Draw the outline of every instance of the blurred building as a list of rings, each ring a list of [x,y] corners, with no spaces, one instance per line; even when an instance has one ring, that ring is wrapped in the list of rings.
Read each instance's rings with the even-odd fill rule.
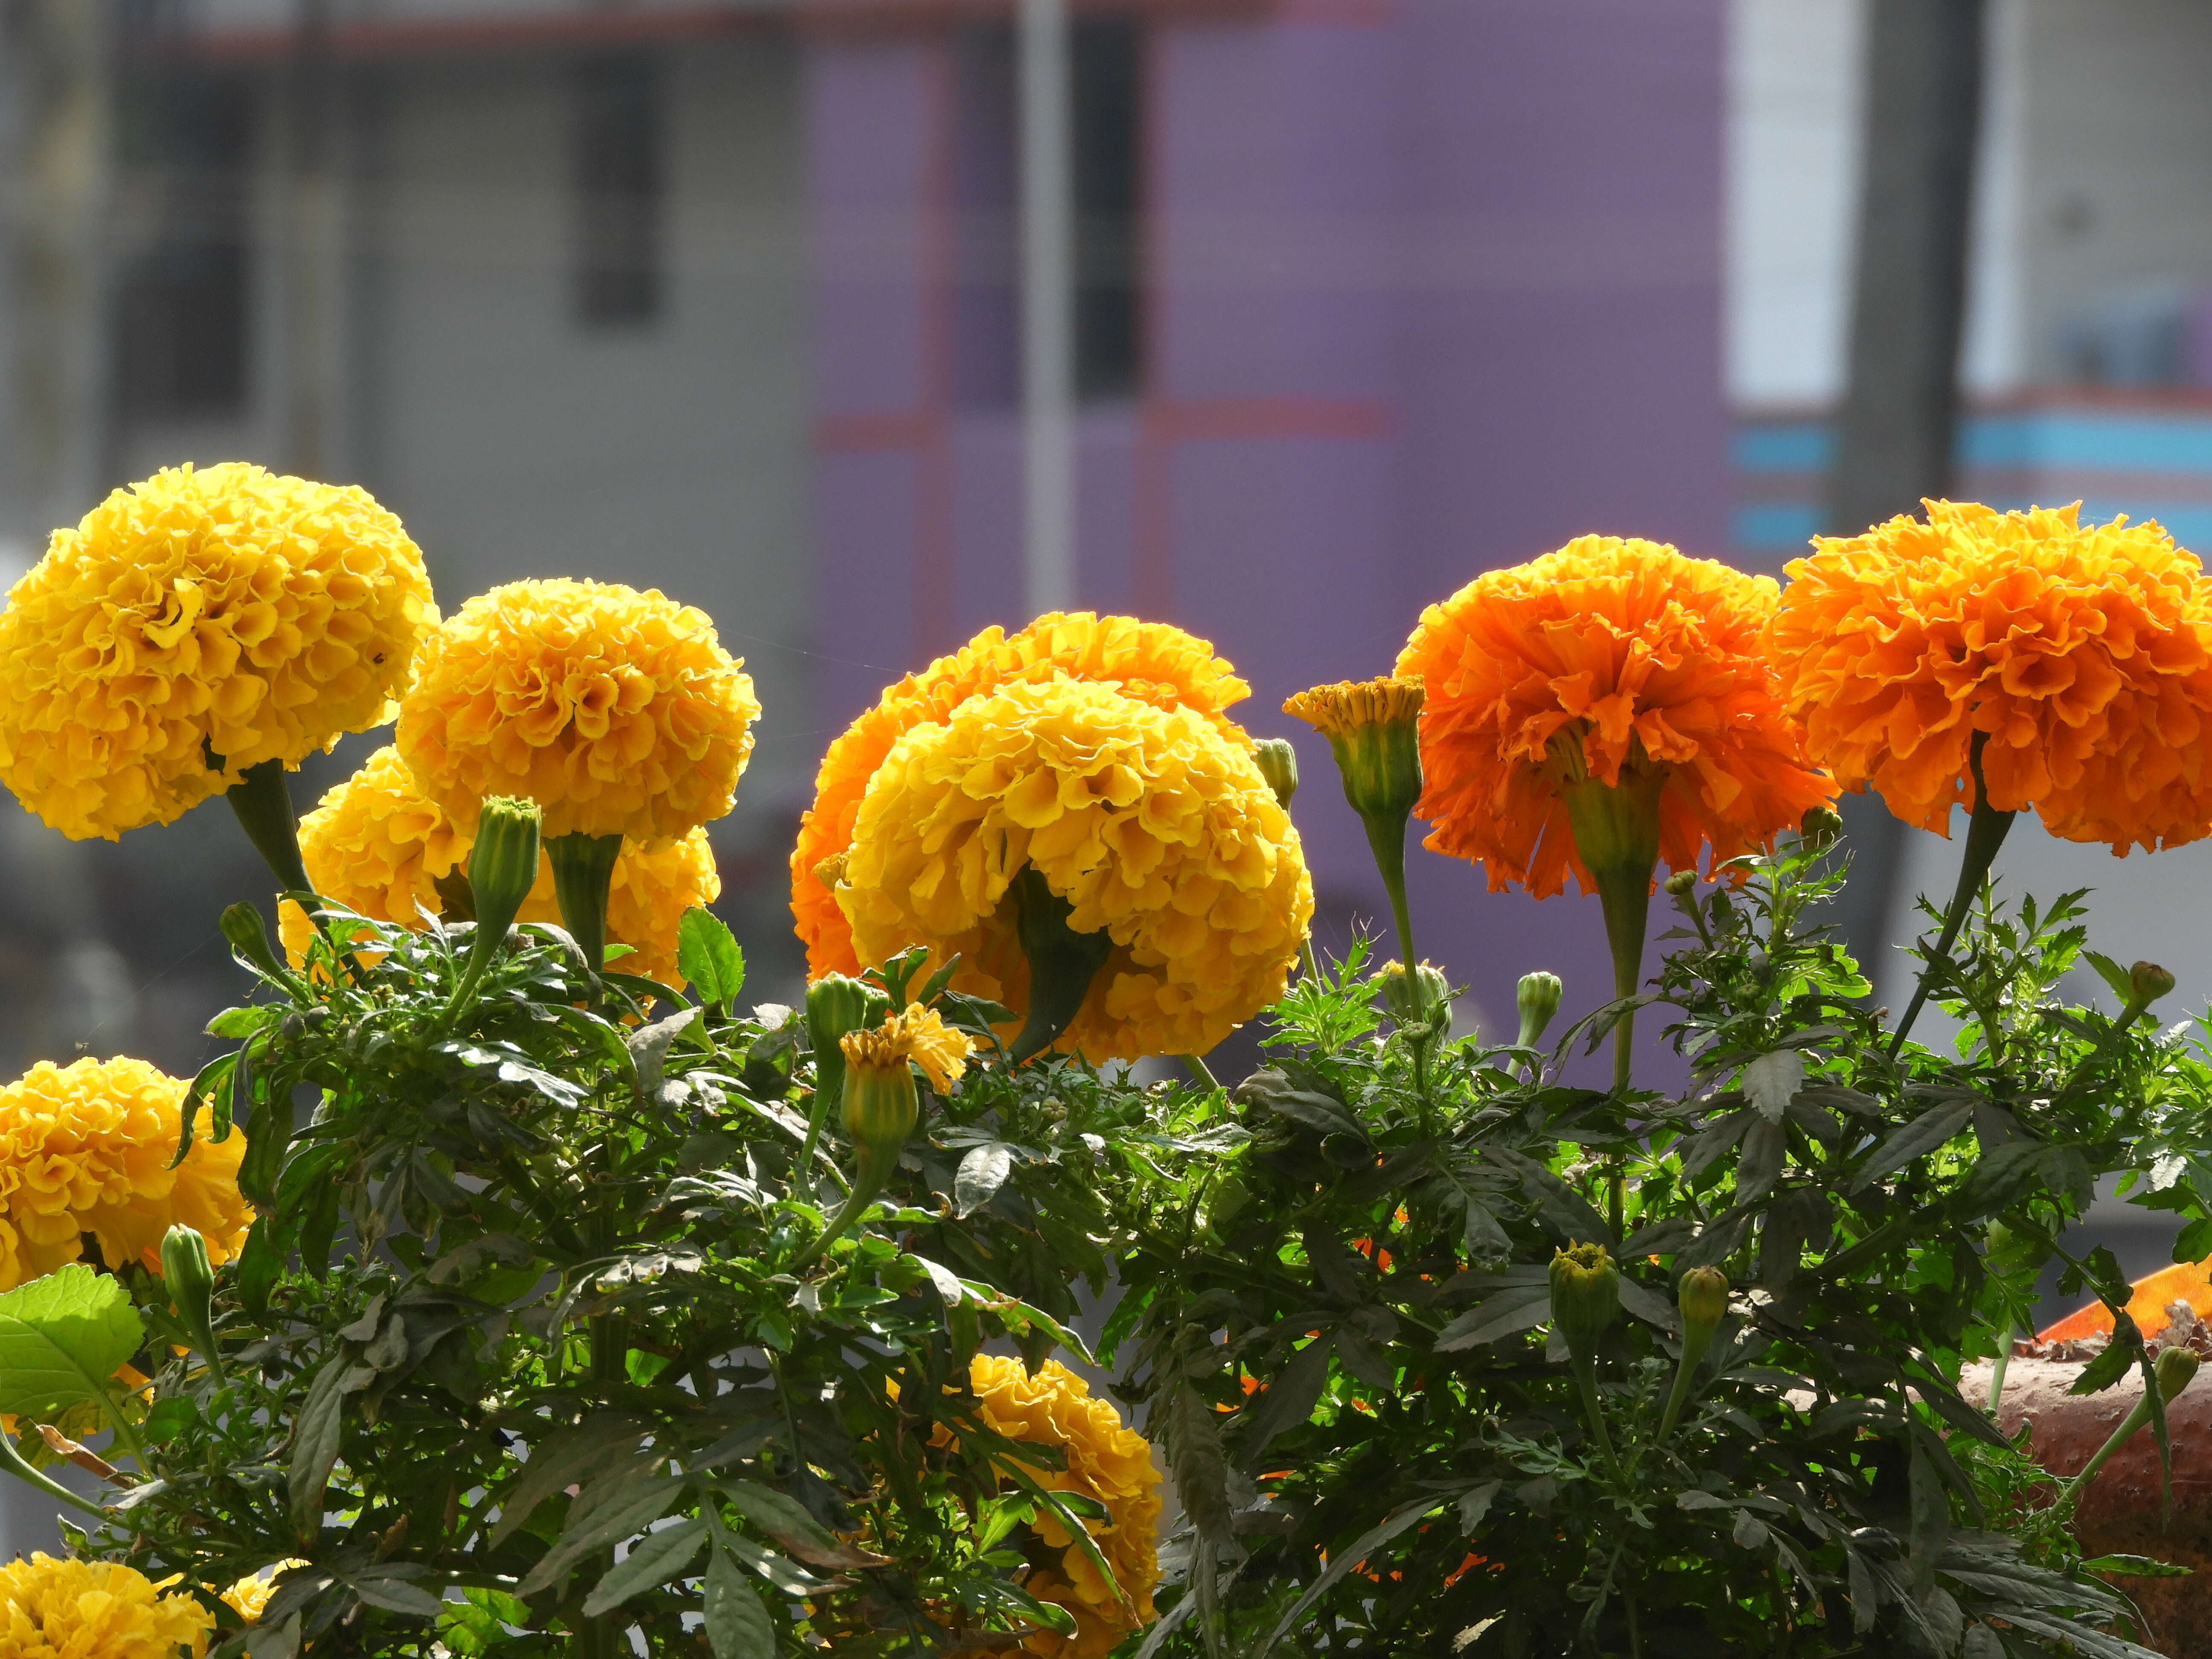
[[[1009,1],[186,0],[112,9],[112,169],[101,207],[100,386],[86,475],[108,486],[168,461],[244,457],[367,484],[409,522],[447,605],[500,579],[540,572],[648,581],[710,611],[762,684],[761,748],[720,848],[749,948],[782,934],[781,854],[823,744],[884,684],[989,623],[1021,624],[1015,97]],[[1273,710],[1305,684],[1385,671],[1420,610],[1480,572],[1601,528],[1723,550],[1731,503],[1721,368],[1724,9],[1719,0],[1152,0],[1076,7],[1073,62],[1079,603],[1173,619],[1211,638],[1253,681],[1252,725],[1304,738],[1311,786],[1300,804],[1332,937],[1382,913],[1360,834],[1332,785],[1325,749]],[[1595,904],[1488,896],[1470,869],[1423,857],[1416,877],[1430,950],[1474,981],[1477,1005],[1504,1011],[1531,947],[1593,1003],[1607,980]],[[163,867],[178,832],[145,831],[87,855],[95,873]],[[26,541],[45,529],[22,490],[0,507]]]
[[[1988,79],[1973,240],[1957,495],[2003,507],[2081,502],[2084,517],[2157,519],[2185,546],[2212,558],[2212,108],[2200,91],[2212,73],[2212,10],[2180,0],[1988,0]],[[1842,390],[1863,76],[1863,0],[1735,0],[1730,37],[1729,390],[1736,412],[1734,541],[1741,562],[1778,570],[1817,528],[1831,443],[1826,416]],[[2212,843],[2116,861],[2103,847],[2057,842],[2024,820],[2008,842],[1998,870],[2009,888],[2047,896],[2089,886],[2093,948],[2171,966],[2180,988],[2161,1011],[2173,1019],[2212,1001],[2212,941],[2174,895],[2212,884]],[[1917,833],[1910,838],[1892,936],[1907,939],[1926,926],[1909,908],[1916,892],[1948,894],[1955,878],[1957,845]],[[1893,956],[1878,963],[1877,983],[1889,1000],[1907,963]]]

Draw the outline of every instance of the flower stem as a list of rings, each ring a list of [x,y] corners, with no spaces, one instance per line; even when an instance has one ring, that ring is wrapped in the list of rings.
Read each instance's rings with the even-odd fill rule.
[[[282,891],[313,894],[313,890],[304,867],[297,836],[297,822],[281,761],[271,759],[247,768],[225,796],[246,835],[276,879]]]
[[[1414,1019],[1425,1025],[1431,1018],[1417,971],[1419,959],[1415,953],[1406,886],[1404,844],[1406,826],[1405,815],[1361,814],[1370,846],[1391,905],[1401,960],[1405,969],[1407,984],[1413,1000]],[[1414,1090],[1426,1111],[1428,1091],[1425,1060],[1430,1041],[1426,1036],[1412,1045]]]
[[[1663,1443],[1674,1430],[1691,1395],[1695,1378],[1716,1335],[1717,1327],[1686,1323],[1681,1352],[1656,1439]]]
[[[1977,731],[1970,742],[1969,767],[1973,798],[1957,885],[1932,953],[1933,959],[1948,961],[1950,951],[1978,894],[2017,813],[1989,806],[1981,758],[1988,734]],[[1893,1036],[1888,1054],[1893,1059],[1899,1052],[1930,991],[1933,960],[1922,971],[1912,997]]]
[[[1577,1354],[1570,1362],[1580,1393],[1591,1436],[1615,1481],[1625,1486],[1626,1478],[1607,1429],[1597,1387],[1594,1358]]]
[[[1988,1409],[1993,1416],[1998,1413],[2013,1348],[2014,1327],[2008,1318],[1999,1328],[1997,1351],[1993,1359],[1988,1398]]]
[[[1187,1054],[1179,1057],[1187,1072],[1200,1086],[1211,1090],[1220,1086],[1202,1056],[1193,1054]]]
[[[104,1522],[112,1518],[106,1511],[32,1467],[17,1450],[10,1437],[0,1433],[0,1468],[37,1489]]]
[[[1017,934],[1030,968],[1029,1006],[1026,1020],[1009,1051],[1016,1065],[1051,1046],[1075,1019],[1096,977],[1114,947],[1106,932],[1079,933],[1068,927],[1071,902],[1051,891],[1041,872],[1027,866],[1014,877],[1011,890],[1016,909]]]
[[[606,942],[605,919],[608,894],[615,866],[623,848],[621,834],[598,836],[573,833],[549,838],[544,844],[552,869],[556,899],[565,927],[583,952],[590,969],[596,974],[603,968]]]

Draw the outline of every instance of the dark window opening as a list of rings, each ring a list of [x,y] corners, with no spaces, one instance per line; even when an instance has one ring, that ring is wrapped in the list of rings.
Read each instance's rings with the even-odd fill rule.
[[[1141,29],[1133,18],[1079,19],[1072,27],[1073,208],[1075,222],[1075,385],[1079,398],[1123,398],[1139,392],[1142,368],[1141,215]]]
[[[650,322],[659,314],[665,296],[661,257],[665,131],[660,64],[650,56],[623,55],[591,58],[578,64],[574,71],[574,172],[576,196],[576,302],[580,320],[590,326],[623,326]]]
[[[952,36],[954,97],[951,189],[952,207],[951,394],[956,407],[1008,409],[1019,402],[1021,383],[1018,97],[1013,32],[1007,24],[964,24]]]
[[[121,258],[114,297],[116,407],[125,420],[234,417],[245,412],[249,391],[249,269],[246,198],[252,133],[251,88],[242,81],[204,76],[170,74],[130,78],[121,88],[118,151],[125,201],[137,209],[141,234]]]

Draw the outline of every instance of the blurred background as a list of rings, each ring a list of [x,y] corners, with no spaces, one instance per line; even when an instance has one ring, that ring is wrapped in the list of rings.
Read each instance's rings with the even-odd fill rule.
[[[1386,913],[1322,744],[1275,709],[1307,684],[1385,672],[1424,603],[1589,530],[1643,535],[1774,573],[1818,530],[1853,530],[1935,493],[2160,518],[2187,545],[2212,544],[2212,10],[2190,0],[5,0],[0,82],[0,567],[18,571],[108,489],[167,463],[239,459],[367,487],[405,519],[446,605],[521,574],[586,574],[659,587],[713,614],[767,707],[737,811],[714,830],[726,896],[763,999],[797,994],[782,862],[823,745],[889,681],[971,635],[1061,605],[1133,611],[1208,636],[1253,682],[1249,726],[1298,739],[1309,786],[1299,804],[1331,945]],[[219,806],[164,829],[79,847],[0,811],[0,1075],[40,1057],[128,1050],[188,1073],[212,1050],[204,1022],[243,988],[214,937],[216,912],[265,880]],[[1486,895],[1475,871],[1422,853],[1413,875],[1425,945],[1468,988],[1463,1017],[1497,1030],[1527,968],[1565,974],[1571,1016],[1605,998],[1596,901]],[[2095,946],[2177,971],[2173,1018],[2212,997],[2212,844],[2124,862],[2021,825],[2002,868],[2039,892],[2095,886]],[[1850,816],[1861,872],[1843,920],[1892,1000],[1916,890],[1949,891],[1956,849],[1859,805]],[[303,809],[380,739],[354,738],[295,783]]]

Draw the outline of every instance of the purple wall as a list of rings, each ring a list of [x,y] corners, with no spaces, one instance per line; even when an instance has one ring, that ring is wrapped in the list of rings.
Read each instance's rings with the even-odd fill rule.
[[[1721,0],[1306,0],[1246,19],[1156,22],[1147,50],[1148,395],[1135,407],[1085,413],[1080,456],[1083,603],[1170,619],[1211,638],[1255,686],[1245,718],[1259,733],[1297,737],[1308,784],[1298,809],[1325,907],[1324,938],[1382,909],[1356,822],[1337,793],[1325,745],[1276,710],[1305,684],[1385,672],[1420,610],[1486,568],[1524,559],[1589,529],[1649,535],[1706,554],[1724,549],[1729,484],[1720,370],[1723,41]],[[994,620],[1018,626],[1018,444],[1012,411],[956,407],[954,354],[975,330],[973,272],[953,280],[977,164],[957,53],[945,38],[919,33],[811,48],[810,98],[817,246],[818,508],[825,714],[845,719],[884,682]],[[1478,871],[1419,852],[1412,860],[1423,952],[1445,963],[1495,1024],[1510,1022],[1513,980],[1539,965],[1567,975],[1571,1015],[1603,999],[1608,981],[1595,900],[1486,895]]]

